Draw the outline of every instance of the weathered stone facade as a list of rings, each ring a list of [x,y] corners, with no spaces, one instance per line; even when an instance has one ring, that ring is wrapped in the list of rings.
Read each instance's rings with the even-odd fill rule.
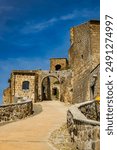
[[[69,52],[69,59],[65,58],[51,58],[50,61],[50,69],[49,71],[39,70],[21,70],[13,71],[11,74],[10,81],[9,79],[10,84],[8,89],[4,90],[3,99],[4,103],[11,103],[16,102],[23,98],[24,99],[31,99],[34,103],[39,101],[46,100],[58,99],[65,102],[76,103],[82,102],[85,101],[92,99],[100,95],[100,64],[99,66],[100,60],[99,56],[100,52],[99,48],[100,46],[100,25],[99,21],[93,20],[92,20],[88,22],[72,28],[71,29],[70,33],[71,37],[71,46]]]
[[[61,79],[60,90],[61,92],[60,101],[71,103],[72,103],[73,91],[73,79],[72,81],[73,77],[72,70],[69,69],[68,71],[64,71],[64,77],[63,75]]]
[[[96,90],[95,92],[96,86],[94,86],[98,84],[98,89],[99,87],[99,73],[98,73],[92,77],[95,78],[95,82],[94,85],[92,85],[91,80],[93,72],[95,72],[95,70],[100,63],[100,22],[98,21],[92,20],[88,22],[79,26],[73,27],[71,30],[71,46],[69,52],[69,63],[74,75],[73,76],[73,102],[75,103],[82,102],[87,100],[94,99],[95,97],[100,95],[99,90]]]
[[[65,101],[65,97],[67,97],[64,95],[66,92],[66,95],[70,95],[70,91],[72,87],[71,83],[72,71],[70,70],[63,70],[54,72],[37,70],[14,70],[11,74],[10,81],[9,79],[10,84],[9,88],[4,90],[3,97],[4,98],[3,100],[5,104],[12,103],[28,99],[30,99],[34,102],[32,103],[38,102],[44,100],[58,100]],[[68,90],[67,89],[63,95],[63,91],[64,89],[65,91],[65,86],[69,87]],[[72,101],[72,97],[68,100],[71,101]],[[70,82],[67,82],[68,81]]]
[[[91,100],[99,96],[100,96],[100,65],[98,65],[91,71],[90,76],[90,98]]]
[[[14,101],[17,101],[20,97],[24,99],[28,99],[28,98],[32,99],[33,102],[35,102],[37,90],[36,85],[37,81],[36,80],[36,74],[32,71],[26,71],[22,72],[18,71],[14,71],[12,74],[11,79],[12,77],[11,81],[12,97],[13,99],[14,97]],[[23,85],[26,81],[27,82],[29,83],[29,87],[23,87]]]
[[[4,103],[11,103],[11,98],[12,100],[11,93],[11,88],[9,87],[5,89],[3,93],[3,97]]]
[[[67,58],[51,58],[50,61],[50,71],[57,71],[60,70],[58,71],[63,70],[67,70],[68,68],[68,62]]]

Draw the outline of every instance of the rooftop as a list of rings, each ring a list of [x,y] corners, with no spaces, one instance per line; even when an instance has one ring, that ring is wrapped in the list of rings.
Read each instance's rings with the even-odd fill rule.
[[[70,29],[77,27],[87,24],[95,24],[100,25],[100,20],[93,19],[88,21],[87,21],[81,24],[75,26]]]
[[[50,58],[50,60],[55,59],[66,59],[67,61],[67,58]]]

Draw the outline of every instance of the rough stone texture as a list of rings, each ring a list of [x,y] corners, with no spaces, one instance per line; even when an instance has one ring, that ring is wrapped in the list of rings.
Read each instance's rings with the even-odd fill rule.
[[[100,96],[98,95],[94,95],[95,91],[94,91],[92,92],[91,90],[92,87],[90,79],[93,73],[92,72],[99,66],[100,60],[100,56],[99,58],[100,52],[100,25],[99,21],[90,21],[86,23],[72,28],[71,31],[71,46],[69,52],[69,62],[70,66],[73,71],[74,76],[73,77],[73,102],[76,103],[81,102],[92,99],[96,96]],[[99,72],[97,78],[99,82]],[[98,92],[97,94],[99,94],[99,89]],[[93,93],[93,95],[92,96],[91,92]],[[96,82],[94,86],[97,84]],[[95,90],[95,87],[94,89]]]
[[[42,83],[42,99],[47,100],[59,100],[60,98],[60,80],[59,82],[58,78],[53,77],[49,76],[45,78]]]
[[[98,65],[91,71],[90,76],[90,98],[91,100],[98,96],[100,96],[100,65]],[[94,93],[92,93],[91,87],[94,86]]]
[[[19,70],[15,71],[16,70],[12,71],[10,79],[10,83],[9,87],[11,88],[11,92],[10,99],[11,99],[10,101],[11,103],[15,103],[22,99],[24,100],[26,99],[30,99],[34,102],[36,101],[37,97],[38,90],[37,86],[38,80],[37,76],[36,71],[33,71],[29,70],[31,71],[21,70],[23,71]],[[29,89],[23,89],[22,86],[24,81],[28,81],[29,83]]]
[[[67,101],[72,102],[72,70],[68,69],[69,70],[54,71],[54,72],[39,70],[16,70],[11,73],[10,81],[9,90],[5,89],[4,91],[3,98],[4,103],[12,103],[27,99],[31,99],[33,103],[38,102],[44,100],[56,100]],[[28,81],[29,83],[29,88],[28,90],[24,90],[22,89],[22,85],[24,81]],[[53,93],[53,89],[55,88],[57,89],[57,93],[55,96]],[[64,94],[63,92],[64,90]]]
[[[68,129],[71,139],[71,140],[75,146],[74,150],[76,149],[81,150],[99,150],[100,148],[100,125],[98,121],[91,120],[92,117],[94,120],[96,114],[90,113],[90,114],[87,118],[88,111],[86,114],[86,108],[88,108],[89,110],[89,105],[92,105],[90,109],[93,107],[93,113],[94,111],[95,106],[92,104],[94,104],[94,100],[93,102],[87,102],[71,106],[68,111],[67,116],[67,125]],[[83,113],[80,112],[82,111]],[[88,119],[89,118],[91,119]]]
[[[62,67],[58,70],[64,70],[68,69],[68,60],[65,58],[51,58],[50,61],[50,71],[56,71],[56,65],[60,65]]]
[[[3,103],[6,104],[10,103],[11,101],[11,88],[9,87],[7,88],[3,91]]]
[[[59,129],[57,129],[53,132],[52,133],[49,139],[49,142],[54,145],[54,147],[58,149],[59,150],[77,150],[76,147],[76,146],[71,140],[71,138],[67,128],[67,125],[66,124],[62,125]]]
[[[61,101],[65,102],[68,103],[66,102],[72,103],[73,91],[73,82],[72,78],[73,80],[73,75],[71,70],[68,70],[67,74],[66,72],[64,77],[62,77],[61,82],[60,88],[61,92],[60,102]]]
[[[15,104],[5,105],[0,106],[0,124],[5,122],[12,121],[13,121],[24,118],[31,115],[33,112],[33,110],[32,101],[25,101],[27,102],[19,103]]]
[[[99,121],[100,121],[100,106],[99,102],[95,101],[91,101],[93,102],[88,103],[90,102],[86,103],[85,103],[79,107],[79,109],[86,117],[88,119]]]
[[[35,91],[36,93],[35,88],[35,75],[27,74],[22,75],[22,76],[18,74],[15,74],[14,77],[15,82],[14,80],[15,84],[14,85],[14,91],[15,91],[14,95],[17,99],[17,97],[27,98],[31,98],[34,103],[35,97]],[[30,86],[28,90],[24,90],[22,89],[22,85],[23,81],[29,81]]]

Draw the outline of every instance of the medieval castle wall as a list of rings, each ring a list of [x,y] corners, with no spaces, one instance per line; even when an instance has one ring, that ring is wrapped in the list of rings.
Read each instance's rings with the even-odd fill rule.
[[[70,66],[73,71],[73,102],[76,103],[82,102],[88,100],[95,98],[95,96],[99,96],[99,91],[98,89],[97,95],[93,93],[97,93],[95,91],[97,83],[94,83],[94,85],[90,85],[92,84],[90,80],[91,77],[95,68],[99,65],[100,61],[100,25],[99,21],[90,21],[86,23],[79,26],[73,27],[71,30],[71,46],[69,52],[69,61]],[[99,85],[99,74],[98,72],[96,81]],[[91,94],[92,92],[93,94],[93,95]]]

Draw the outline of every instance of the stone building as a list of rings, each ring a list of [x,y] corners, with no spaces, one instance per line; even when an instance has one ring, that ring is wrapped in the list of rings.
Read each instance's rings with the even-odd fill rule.
[[[68,62],[67,58],[51,58],[50,61],[50,70],[53,71],[66,70],[68,67]]]
[[[91,20],[87,22],[78,26],[71,28],[70,32],[70,36],[71,46],[69,50],[69,59],[65,58],[51,58],[50,61],[50,70],[46,71],[42,70],[16,70],[12,71],[9,81],[9,87],[3,91],[3,102],[6,103],[11,103],[16,102],[27,99],[31,99],[34,103],[39,101],[46,100],[58,100],[66,102],[75,103],[77,103],[85,101],[92,99],[96,98],[95,97],[100,95],[100,86],[99,84],[100,80],[99,76],[100,76],[99,70],[100,72],[100,22],[96,20]]]
[[[70,68],[72,69],[73,73],[73,103],[77,103],[92,99],[100,95],[100,74],[99,76],[100,68],[99,70],[100,62],[100,22],[96,20],[90,20],[90,21],[75,27],[71,28],[70,35],[71,46],[69,50],[69,60]]]
[[[10,77],[9,82],[9,87],[3,91],[3,102],[6,103],[15,103],[29,99],[33,101],[33,103],[35,103],[44,100],[59,100],[63,101],[67,98],[63,97],[66,92],[69,97],[69,93],[72,93],[68,90],[67,90],[63,93],[64,84],[71,88],[71,86],[70,82],[65,83],[69,78],[71,82],[71,79],[72,72],[73,71],[65,69],[67,70],[55,71],[56,72],[49,70],[51,71],[37,70],[13,70]],[[71,99],[68,100],[71,101]]]

